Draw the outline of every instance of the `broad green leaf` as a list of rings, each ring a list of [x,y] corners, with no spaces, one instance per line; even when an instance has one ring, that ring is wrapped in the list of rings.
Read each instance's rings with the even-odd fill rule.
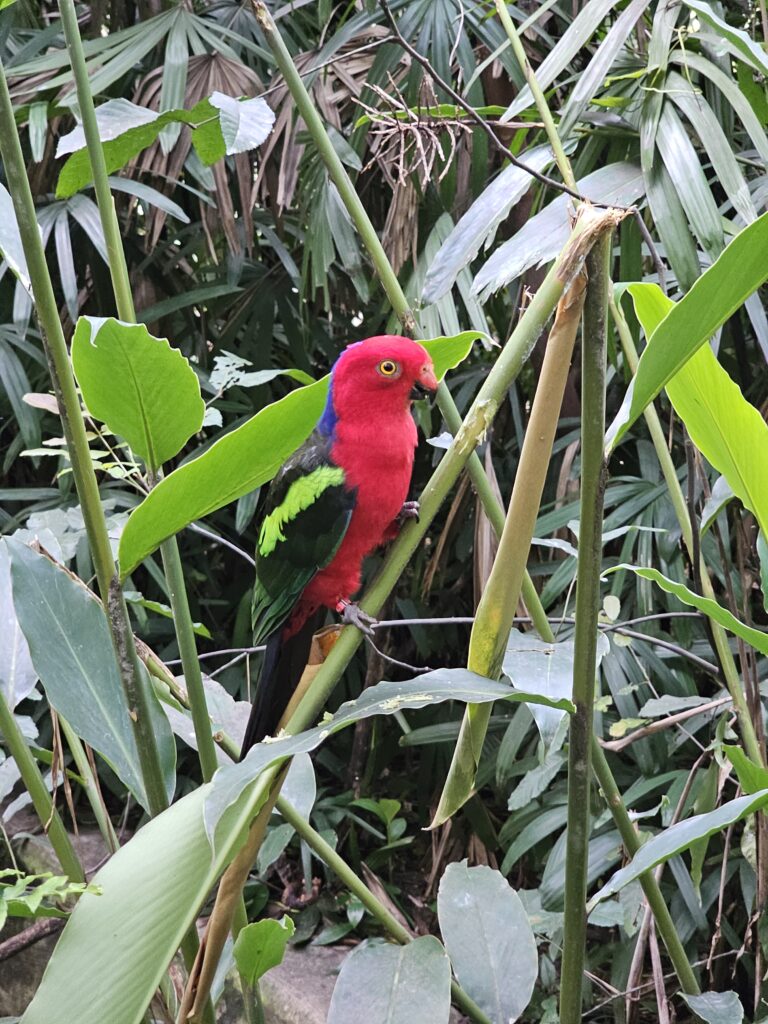
[[[225,155],[239,153],[257,147],[266,139],[274,123],[274,114],[264,100],[258,97],[241,101],[215,91],[210,98],[200,102],[191,110],[172,109],[159,113],[137,105],[123,98],[108,101],[96,109],[96,118],[108,173],[118,170],[144,149],[153,143],[168,125],[187,124],[192,130],[193,144],[204,163],[213,163]],[[71,154],[62,169],[57,183],[56,198],[67,198],[91,182],[93,177],[82,125],[60,138],[56,157]]]
[[[121,578],[125,577],[167,538],[194,521],[254,490],[272,478],[285,460],[308,437],[321,415],[326,401],[328,376],[321,380],[293,392],[266,407],[240,427],[223,436],[200,456],[180,467],[161,481],[132,513],[121,537],[119,554]],[[468,331],[453,337],[442,337],[422,342],[432,357],[438,379],[465,359],[481,332]]]
[[[768,277],[768,261],[764,258],[768,245],[768,212],[739,232],[707,271],[702,274],[677,304],[666,299],[656,285],[629,285],[637,315],[645,330],[648,343],[642,354],[634,380],[606,437],[607,450],[613,450],[626,431],[659,392],[694,354]],[[666,304],[666,316],[658,317]]]
[[[538,951],[532,930],[520,898],[500,873],[486,866],[468,867],[467,860],[447,865],[439,886],[437,906],[440,931],[454,971],[461,986],[495,1024],[515,1024],[530,1001],[538,974]]]
[[[119,552],[120,572],[123,579],[166,539],[192,522],[205,516],[257,488],[272,478],[285,460],[308,436],[322,413],[327,393],[327,377],[312,385],[298,389],[266,407],[240,427],[224,435],[200,456],[184,464],[161,481],[132,513],[121,536]]]
[[[143,807],[148,807],[129,710],[121,683],[105,614],[100,603],[88,589],[49,560],[18,541],[9,540],[14,604],[20,625],[28,643],[33,665],[41,680],[50,704],[68,721],[79,737],[100,753]],[[168,796],[172,796],[175,780],[175,743],[167,720],[150,687],[153,727],[158,743]]]
[[[217,824],[225,810],[236,800],[241,791],[269,767],[297,754],[311,752],[329,735],[357,721],[381,714],[386,715],[409,709],[418,709],[451,700],[480,705],[499,700],[544,705],[571,713],[574,707],[568,699],[555,700],[539,695],[513,690],[508,686],[463,669],[437,669],[404,682],[383,682],[368,688],[355,700],[343,704],[335,714],[317,727],[296,735],[258,744],[252,748],[243,762],[226,766],[217,773],[205,810],[206,822],[214,844],[218,843]]]
[[[746,794],[752,794],[768,788],[768,769],[754,763],[741,748],[731,745],[723,745],[723,751],[736,771],[739,783]]]
[[[737,994],[733,991],[721,992],[723,993],[710,992],[694,995],[679,993],[696,1015],[707,1024],[742,1024],[744,1016],[744,1009]]]
[[[92,415],[106,423],[112,432],[124,438],[151,469],[157,469],[180,450],[193,434],[201,428],[205,409],[197,377],[186,358],[165,339],[153,338],[143,324],[129,324],[111,318],[101,319],[82,317],[78,320],[72,344],[72,361],[85,403]]]
[[[684,603],[704,613],[719,624],[744,640],[761,653],[768,654],[768,633],[753,628],[743,623],[713,600],[698,595],[682,584],[672,581],[654,569],[623,563],[606,571],[604,575],[623,570],[628,570],[643,578],[655,582],[667,593],[672,594]]]
[[[326,1024],[360,1024],[361,1011],[367,1024],[449,1024],[451,967],[443,946],[432,936],[424,936],[402,946],[376,941],[362,943],[345,958],[335,986]]]
[[[756,812],[768,805],[768,789],[763,789],[754,794],[741,797],[726,803],[710,813],[691,817],[670,827],[646,842],[636,854],[628,865],[616,872],[613,876],[588,903],[589,911],[602,900],[613,895],[644,872],[689,848],[694,842],[719,832],[748,815]]]
[[[291,918],[283,916],[282,920],[264,919],[245,926],[238,935],[234,945],[233,952],[238,971],[252,987],[268,970],[282,962],[286,947],[295,930],[295,925]]]
[[[705,457],[723,476],[734,493],[755,516],[762,531],[768,531],[768,426],[759,411],[744,398],[740,389],[720,364],[709,345],[703,345],[666,385],[667,394],[675,410],[682,420],[694,444]]]
[[[76,1021],[80,1024],[100,1024],[115,1019],[115,1005],[120,1007],[120,1024],[140,1024],[167,967],[215,883],[236,850],[248,824],[258,809],[245,793],[221,826],[222,847],[213,859],[204,828],[202,810],[211,787],[207,783],[143,826],[99,871],[92,881],[101,888],[101,895],[86,893],[81,897],[56,946],[42,982],[22,1019],[23,1024],[49,1024],[53,1021]]]

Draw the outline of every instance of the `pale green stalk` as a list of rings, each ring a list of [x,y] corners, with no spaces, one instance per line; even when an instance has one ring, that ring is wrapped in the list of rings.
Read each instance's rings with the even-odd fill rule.
[[[565,183],[572,191],[578,191],[577,183],[569,160],[565,152],[544,94],[531,67],[515,26],[508,12],[505,0],[495,0],[496,8],[511,45],[514,54],[522,70],[545,128],[546,133],[554,154],[556,162]]]
[[[576,710],[571,717],[569,731],[567,844],[565,860],[565,907],[561,977],[560,1024],[580,1024],[582,1017],[582,993],[586,930],[586,905],[591,769],[602,546],[602,517],[606,467],[604,463],[606,338],[611,233],[602,237],[587,258],[588,285],[582,339],[581,478],[572,701]]]
[[[83,787],[102,836],[110,852],[115,854],[119,847],[117,836],[105,808],[98,782],[81,740],[65,718],[59,715],[59,725],[65,737],[79,774],[83,782]]]
[[[493,679],[500,678],[504,653],[512,626],[549,466],[584,298],[584,278],[575,280],[559,304],[557,315],[549,336],[518,464],[508,510],[493,565],[478,606],[471,634],[467,665],[470,670]],[[431,827],[436,827],[448,820],[471,796],[492,709],[490,704],[470,704],[466,707],[451,764]],[[611,216],[592,214],[591,218],[604,221],[604,228],[610,231],[614,225]]]
[[[132,724],[139,754],[143,781],[152,814],[159,813],[167,804],[160,762],[149,716],[149,697],[136,653],[126,606],[117,578],[76,388],[41,239],[4,70],[0,64],[0,151],[15,212],[31,282],[44,350],[57,400],[73,474],[102,598],[108,610],[108,618],[121,678],[129,707],[133,709]]]
[[[32,800],[34,808],[65,874],[74,882],[85,882],[85,874],[70,839],[43,779],[42,775],[3,693],[0,688],[0,732],[20,773],[21,779]]]
[[[119,317],[125,322],[135,323],[136,319],[130,281],[121,234],[107,172],[78,24],[74,0],[61,0],[59,6],[66,41],[77,89],[78,101],[91,167],[102,227],[107,247],[109,269]],[[203,781],[209,781],[217,766],[211,726],[196,648],[193,625],[184,582],[183,570],[176,538],[171,538],[161,544],[161,555],[169,588],[172,613],[186,687],[189,693]],[[161,474],[160,467],[150,466],[150,474],[154,482]]]

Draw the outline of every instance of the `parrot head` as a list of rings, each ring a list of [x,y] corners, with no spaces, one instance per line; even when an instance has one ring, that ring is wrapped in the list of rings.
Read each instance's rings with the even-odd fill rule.
[[[422,345],[406,337],[385,335],[374,337],[349,345],[334,364],[325,419],[329,413],[335,418],[366,409],[373,415],[385,416],[389,413],[400,415],[409,408],[412,401],[434,394],[438,386],[431,357]]]

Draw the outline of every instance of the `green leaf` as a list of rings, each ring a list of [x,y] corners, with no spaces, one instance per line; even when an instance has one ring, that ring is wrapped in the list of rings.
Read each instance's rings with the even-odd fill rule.
[[[252,987],[268,970],[282,962],[288,941],[294,935],[295,925],[291,918],[284,915],[281,921],[266,919],[245,926],[240,932],[234,944],[233,952],[238,971]]]
[[[592,909],[602,900],[616,893],[630,882],[638,878],[641,874],[685,850],[695,842],[719,832],[748,815],[757,812],[768,804],[768,788],[751,795],[744,796],[726,803],[710,813],[691,817],[672,826],[646,842],[628,865],[616,872],[613,876],[588,903],[588,910]]]
[[[715,13],[711,6],[703,0],[685,0],[687,6],[698,14],[701,19],[716,30],[713,34],[717,42],[723,39],[728,40],[740,53],[749,64],[764,75],[768,75],[768,56],[763,48],[745,32],[730,25]]]
[[[235,801],[242,790],[252,782],[267,768],[289,757],[314,750],[329,735],[358,721],[380,714],[389,715],[403,710],[418,709],[451,700],[480,705],[498,700],[544,705],[568,712],[574,711],[570,700],[555,700],[539,695],[512,690],[509,686],[463,669],[439,669],[403,682],[383,682],[364,690],[360,697],[341,706],[338,711],[319,726],[299,734],[258,744],[252,748],[243,762],[226,766],[217,773],[205,810],[206,819],[214,844],[218,843],[217,824],[225,810]]]
[[[264,100],[259,97],[240,101],[215,91],[210,98],[200,102],[191,110],[172,109],[159,113],[137,105],[123,98],[109,101],[96,108],[96,118],[108,173],[118,170],[144,149],[153,143],[168,125],[185,124],[191,126],[193,144],[204,163],[211,164],[225,155],[243,152],[261,144],[272,130],[275,115]],[[82,124],[74,129],[59,139],[56,157],[71,154],[62,169],[57,183],[56,198],[67,198],[91,182],[93,177]]]
[[[35,686],[38,676],[31,659],[27,642],[21,630],[14,606],[11,581],[9,551],[6,543],[0,541],[0,638],[0,691],[11,711],[32,692]]]
[[[723,745],[723,751],[736,771],[739,783],[746,794],[752,794],[768,788],[768,769],[754,763],[741,748],[731,745]]]
[[[148,807],[129,713],[103,608],[88,588],[43,555],[39,555],[25,545],[9,539],[13,600],[20,625],[28,642],[33,662],[51,706],[70,723],[76,733],[108,762],[142,807]],[[173,795],[176,748],[170,726],[151,689],[155,734],[159,743],[168,796]]]
[[[573,639],[551,644],[513,629],[510,634],[503,660],[503,671],[515,687],[525,691],[537,693],[552,698],[569,698],[572,691],[574,648]],[[546,747],[551,744],[564,713],[542,706],[531,706],[531,711]],[[599,633],[597,645],[597,667],[609,648],[608,639]]]
[[[693,1011],[707,1024],[742,1024],[744,1013],[743,1007],[737,994],[731,990],[723,993],[710,992],[694,995],[679,993]]]
[[[101,1024],[115,1018],[115,1006],[119,1004],[121,1024],[139,1024],[176,950],[256,812],[246,796],[233,808],[221,830],[223,847],[213,859],[203,824],[202,808],[211,786],[205,784],[144,825],[100,870],[92,881],[101,887],[101,895],[85,893],[79,901],[56,946],[43,979],[23,1017],[24,1024],[48,1024],[52,1021],[76,1021],[80,1024]]]
[[[707,271],[700,276],[682,299],[676,304],[667,299],[656,285],[630,285],[628,289],[634,300],[636,313],[646,332],[648,343],[641,357],[634,380],[606,437],[607,449],[612,451],[620,439],[649,403],[693,355],[768,277],[768,262],[764,259],[768,244],[768,212],[739,232]]]
[[[623,570],[628,570],[643,578],[655,582],[667,593],[675,595],[685,604],[702,612],[731,632],[740,637],[763,654],[768,654],[768,633],[753,628],[743,623],[712,599],[699,596],[682,584],[672,581],[654,569],[624,563],[605,571],[604,575]]]
[[[452,229],[429,265],[422,293],[423,303],[428,304],[436,302],[451,289],[462,269],[475,258],[484,243],[493,238],[499,225],[507,216],[512,208],[530,189],[530,175],[519,167],[509,165],[489,184]],[[525,152],[525,165],[542,172],[554,159],[549,146],[540,146]]]
[[[440,929],[453,969],[461,986],[495,1024],[506,1024],[519,1018],[530,1001],[538,974],[538,951],[527,914],[519,897],[500,873],[486,866],[468,867],[467,860],[447,865],[439,886],[437,906]]]
[[[197,377],[186,358],[165,339],[154,338],[143,324],[129,324],[110,318],[104,320],[82,316],[77,323],[72,345],[72,361],[85,403],[91,413],[106,424],[112,432],[125,438],[134,452],[154,471],[178,452],[191,436],[201,429],[205,409]]]
[[[263,409],[242,426],[220,438],[200,456],[180,467],[161,481],[132,513],[121,537],[119,553],[121,579],[132,571],[167,538],[194,521],[254,490],[272,478],[288,456],[306,440],[322,413],[327,396],[328,380],[327,376],[313,384],[299,389]],[[442,337],[422,342],[432,357],[438,379],[466,358],[475,340],[483,335],[480,331],[467,331],[453,337]]]
[[[450,963],[444,949],[437,939],[431,936],[423,936],[403,946],[380,942],[364,942],[346,957],[335,986],[326,1024],[359,1024],[363,1005],[366,1024],[448,1024],[450,1010]]]
[[[702,536],[713,524],[722,510],[735,495],[728,482],[723,476],[719,476],[712,487],[710,496],[705,502],[701,512],[700,529]]]
[[[666,385],[667,394],[675,410],[684,423],[693,443],[718,472],[725,478],[733,492],[755,516],[762,532],[768,531],[768,426],[759,411],[744,398],[740,389],[720,364],[709,345],[703,345]]]
[[[148,807],[130,715],[119,674],[105,614],[100,603],[86,587],[48,559],[15,540],[8,540],[14,601],[19,622],[28,644],[32,660],[50,703],[70,724],[78,736],[100,753],[144,808]],[[150,687],[153,727],[158,741],[168,797],[172,797],[175,781],[175,742],[167,720]]]

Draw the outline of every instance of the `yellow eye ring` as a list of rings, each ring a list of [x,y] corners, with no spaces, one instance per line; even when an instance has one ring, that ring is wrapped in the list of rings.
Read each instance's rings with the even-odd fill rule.
[[[393,360],[387,359],[378,364],[377,370],[381,376],[392,378],[400,375],[400,365]]]

